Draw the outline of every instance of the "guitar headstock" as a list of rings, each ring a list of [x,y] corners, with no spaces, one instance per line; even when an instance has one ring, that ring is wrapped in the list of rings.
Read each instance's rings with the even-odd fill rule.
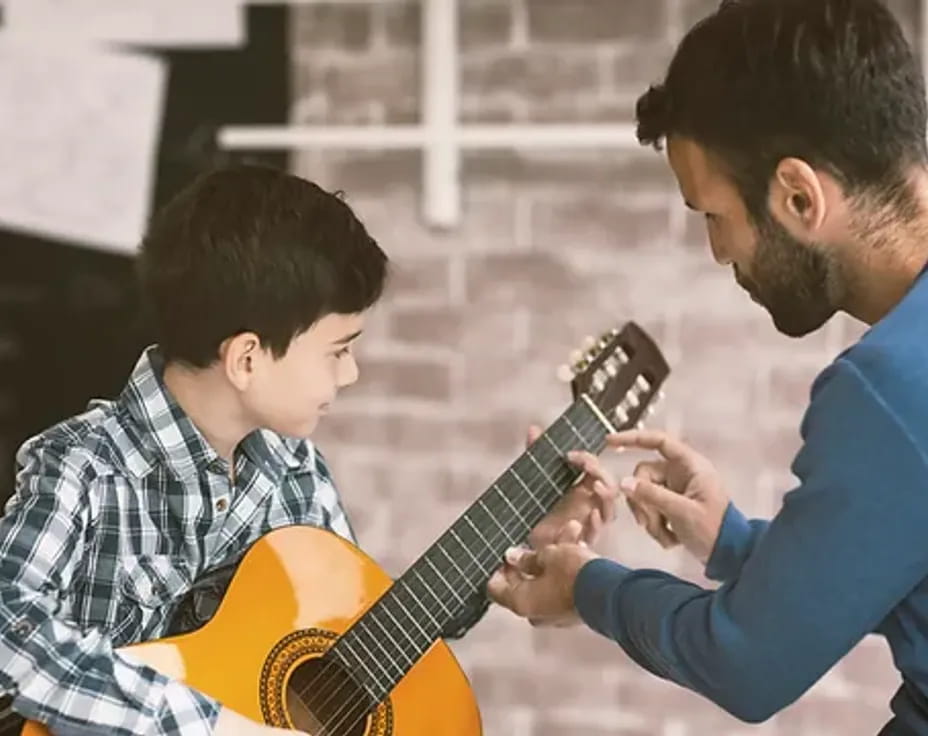
[[[570,381],[574,400],[585,394],[617,430],[634,427],[650,412],[661,395],[661,387],[670,372],[669,366],[653,339],[637,324],[630,322],[620,329],[614,329],[597,339],[589,339],[583,350],[573,354],[572,366],[563,366],[560,375]]]

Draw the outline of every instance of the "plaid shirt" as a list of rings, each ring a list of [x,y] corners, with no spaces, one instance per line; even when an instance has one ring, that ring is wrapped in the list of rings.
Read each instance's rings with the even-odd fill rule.
[[[216,701],[112,649],[166,635],[173,605],[203,573],[239,557],[249,545],[271,529],[296,523],[326,527],[353,541],[354,537],[325,464],[311,443],[282,437],[264,429],[247,436],[236,452],[234,485],[228,468],[169,394],[161,379],[163,364],[156,347],[143,353],[124,391],[115,402],[93,402],[86,413],[63,422],[25,443],[18,453],[17,489],[0,524],[0,692],[13,696],[13,708],[25,717],[47,723],[57,734],[210,734],[220,707]]]

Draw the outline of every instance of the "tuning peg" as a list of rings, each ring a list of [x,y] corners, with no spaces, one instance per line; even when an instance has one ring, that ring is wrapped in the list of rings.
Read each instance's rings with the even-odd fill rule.
[[[592,336],[586,336],[583,341],[584,348],[588,351],[594,348],[598,341]]]
[[[557,379],[562,382],[567,383],[573,380],[575,376],[573,369],[568,364],[563,364],[558,367],[556,373]]]
[[[638,421],[635,426],[635,429],[639,430],[643,429],[645,425],[643,421]]]
[[[575,365],[584,359],[584,355],[583,351],[579,350],[572,350],[569,355],[569,361],[571,365]]]

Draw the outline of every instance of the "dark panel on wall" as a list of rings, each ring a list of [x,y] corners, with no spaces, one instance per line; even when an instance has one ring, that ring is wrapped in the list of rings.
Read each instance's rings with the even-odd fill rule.
[[[91,397],[112,397],[119,392],[141,349],[152,339],[141,319],[131,258],[0,229],[0,502],[5,502],[13,487],[13,460],[16,448],[28,437],[63,418],[83,410]],[[169,81],[153,198],[156,208],[197,173],[219,162],[247,158],[283,168],[287,163],[284,154],[220,154],[212,144],[217,126],[232,123],[284,123],[288,118],[290,93],[286,8],[278,7],[248,8],[247,46],[237,50],[151,50],[169,61]]]

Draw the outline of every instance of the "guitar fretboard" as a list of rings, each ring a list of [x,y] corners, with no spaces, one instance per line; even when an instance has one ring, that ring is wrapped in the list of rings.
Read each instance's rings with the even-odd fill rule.
[[[500,566],[506,549],[523,543],[532,529],[576,481],[580,472],[564,458],[568,451],[578,449],[599,453],[603,448],[608,429],[596,411],[581,396],[539,437],[393,585],[342,637],[329,655],[337,657],[376,703],[382,700],[447,628],[465,612],[469,604],[481,599],[490,576]]]

